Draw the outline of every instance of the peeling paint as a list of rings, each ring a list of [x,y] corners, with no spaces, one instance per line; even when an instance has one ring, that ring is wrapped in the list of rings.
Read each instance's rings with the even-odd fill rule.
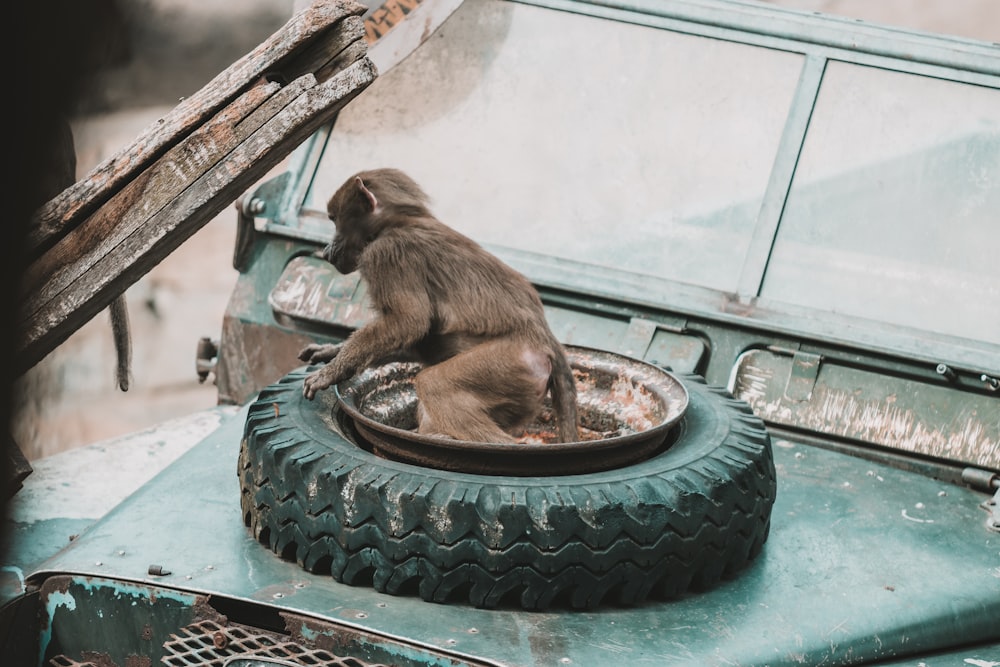
[[[439,537],[446,538],[450,535],[453,527],[452,519],[447,507],[428,507],[428,514]]]
[[[61,607],[71,611],[76,610],[76,601],[73,595],[67,591],[63,591],[56,590],[50,592],[45,599],[45,611],[48,622],[44,625],[40,640],[40,646],[39,657],[44,656],[52,637],[53,625],[53,621],[56,611]]]
[[[845,391],[831,390],[825,387],[817,387],[812,400],[795,407],[788,405],[781,398],[764,402],[750,393],[740,394],[763,419],[862,440],[873,443],[937,457],[966,460],[984,465],[996,465],[1000,458],[1000,439],[993,436],[983,423],[971,415],[964,415],[947,425],[954,428],[948,430],[926,423],[912,410],[899,407],[888,401],[862,400]]]
[[[767,397],[767,390],[774,375],[771,369],[756,366],[748,363],[745,366],[741,364],[737,366],[738,371],[734,376],[732,384],[732,393],[753,405]]]
[[[790,371],[792,358],[756,349],[743,355],[735,368],[730,384],[734,395],[748,402],[756,414],[767,421],[935,457],[962,461],[991,468],[1000,467],[1000,410],[989,410],[986,401],[991,399],[975,395],[961,395],[947,388],[905,379],[884,377],[872,372],[824,365],[810,399],[805,401],[790,401],[783,394]]]
[[[413,498],[413,492],[404,493],[404,488],[401,484],[398,488],[390,488],[386,493],[387,521],[390,534],[396,536],[400,536],[404,535],[405,527],[404,515],[403,510],[404,498]]]
[[[341,496],[344,502],[344,525],[348,526],[352,524],[355,514],[355,505],[354,501],[356,485],[354,478],[356,470],[351,470],[341,488]]]
[[[372,312],[365,300],[365,292],[357,275],[342,276],[326,261],[311,256],[295,257],[287,265],[277,283],[268,296],[269,305],[276,314],[300,320],[323,324],[334,322],[348,328],[358,328],[372,318]]]

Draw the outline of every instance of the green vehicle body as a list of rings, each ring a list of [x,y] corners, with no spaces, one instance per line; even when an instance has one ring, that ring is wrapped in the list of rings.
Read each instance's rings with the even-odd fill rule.
[[[619,2],[466,0],[430,40],[386,74],[297,152],[287,171],[238,201],[239,236],[233,262],[241,272],[217,341],[201,356],[216,375],[220,406],[200,416],[204,437],[99,518],[49,512],[29,522],[12,515],[14,543],[4,562],[0,627],[4,664],[61,665],[676,665],[1000,665],[1000,49],[1000,45],[928,35],[736,2]],[[564,342],[616,351],[707,380],[747,402],[770,431],[778,484],[767,544],[746,569],[710,589],[637,605],[539,611],[424,602],[418,595],[388,595],[309,572],[258,543],[244,525],[236,469],[249,400],[293,369],[299,348],[313,341],[338,341],[367,320],[365,285],[311,256],[332,235],[324,200],[349,173],[374,166],[402,166],[425,185],[445,223],[474,218],[467,231],[537,284],[554,331]],[[169,428],[138,438],[138,443],[169,440],[177,434]],[[711,187],[671,179],[713,174]],[[639,203],[613,222],[606,216],[631,199]],[[509,147],[518,135],[530,148]]]

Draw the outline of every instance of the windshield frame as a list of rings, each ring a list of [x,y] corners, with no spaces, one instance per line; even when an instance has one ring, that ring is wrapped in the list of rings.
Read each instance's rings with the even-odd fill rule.
[[[1000,90],[1000,48],[987,42],[880,26],[833,16],[734,2],[720,3],[707,0],[691,0],[667,5],[649,0],[586,2],[574,0],[517,0],[524,4],[803,55],[802,66],[735,293],[485,244],[540,287],[580,293],[717,320],[758,324],[763,328],[880,353],[905,356],[935,364],[946,363],[1000,375],[1000,345],[766,299],[761,292],[810,123],[830,62],[840,62],[979,86]],[[332,124],[319,131],[293,155],[289,177],[284,180],[278,206],[270,207],[259,225],[262,230],[326,244],[332,227],[324,212],[304,207],[314,174],[326,151]]]

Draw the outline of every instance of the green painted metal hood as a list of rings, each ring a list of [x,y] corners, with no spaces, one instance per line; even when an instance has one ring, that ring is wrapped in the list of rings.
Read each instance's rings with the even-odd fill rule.
[[[242,411],[107,515],[40,569],[33,579],[63,573],[143,583],[160,588],[246,601],[315,618],[370,634],[374,641],[435,648],[461,662],[515,665],[689,664],[702,665],[858,664],[914,655],[930,658],[939,649],[962,649],[956,654],[982,660],[1000,637],[1000,534],[986,529],[985,494],[783,438],[774,442],[780,492],[773,510],[771,535],[760,557],[744,573],[712,590],[673,601],[585,612],[556,609],[542,613],[427,603],[415,597],[381,595],[366,587],[346,586],[282,560],[252,538],[241,520],[236,461],[245,416]],[[147,574],[152,563],[171,573],[161,577]]]
[[[246,413],[243,409],[102,518],[72,523],[81,536],[39,566],[41,549],[28,555],[27,592],[42,599],[42,651],[55,643],[51,628],[64,623],[75,637],[129,627],[111,639],[123,663],[147,631],[120,608],[146,609],[170,633],[167,616],[220,613],[247,627],[295,616],[303,637],[360,647],[391,665],[675,665],[1000,664],[1000,534],[989,527],[991,495],[956,483],[966,465],[998,471],[1000,344],[1000,311],[990,307],[998,291],[995,212],[1000,204],[1000,54],[995,45],[927,36],[713,0],[606,2],[468,0],[430,41],[374,84],[298,154],[291,170],[245,198],[237,263],[242,273],[224,325],[218,375],[220,396],[241,404],[283,372],[305,341],[334,338],[362,323],[363,285],[313,263],[310,253],[332,233],[323,202],[331,184],[361,168],[399,165],[428,187],[443,218],[486,244],[539,285],[554,332],[564,342],[615,350],[684,372],[696,372],[748,402],[771,428],[778,483],[769,537],[760,556],[734,579],[676,600],[592,611],[485,609],[386,595],[312,574],[253,539],[241,514],[237,461]],[[294,290],[307,280],[323,298],[307,299]],[[449,158],[426,160],[428,145]]]

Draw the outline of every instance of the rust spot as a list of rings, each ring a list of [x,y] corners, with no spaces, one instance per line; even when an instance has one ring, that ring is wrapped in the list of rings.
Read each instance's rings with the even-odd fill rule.
[[[224,626],[228,625],[228,618],[212,607],[207,596],[199,596],[192,607],[194,622],[202,622],[207,621],[215,623],[220,626]]]
[[[275,418],[278,418],[280,415],[279,403],[272,403],[275,415]]]
[[[114,660],[112,660],[109,654],[93,651],[82,651],[80,655],[83,664],[92,665],[99,667],[118,667]],[[126,665],[130,666],[128,660],[137,656],[129,656],[126,659]],[[138,664],[134,667],[140,667]],[[150,663],[147,660],[147,665]]]
[[[728,314],[737,315],[743,317],[749,317],[755,315],[757,308],[757,297],[741,297],[736,294],[726,294],[721,305],[721,311]]]

